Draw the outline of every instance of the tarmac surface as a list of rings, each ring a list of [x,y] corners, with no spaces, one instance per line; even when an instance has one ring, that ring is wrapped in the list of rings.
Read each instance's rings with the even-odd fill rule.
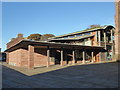
[[[107,63],[94,64],[82,65],[76,65],[63,68],[46,72],[33,75],[29,76],[15,70],[5,66],[4,64],[2,67],[2,87],[5,88],[118,88],[118,62],[111,62]],[[38,68],[41,69],[43,68]],[[47,69],[49,69],[48,67]]]

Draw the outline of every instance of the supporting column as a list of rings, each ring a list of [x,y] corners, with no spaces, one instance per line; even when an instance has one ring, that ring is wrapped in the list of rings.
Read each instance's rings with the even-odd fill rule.
[[[73,64],[75,64],[75,49],[73,49]]]
[[[98,37],[97,39],[98,35],[98,31],[96,31],[96,42],[98,42]],[[98,43],[97,44],[98,46]]]
[[[113,45],[113,28],[111,31],[111,38],[112,48],[112,60],[113,58],[114,53],[113,52],[114,52],[113,48],[114,50]]]
[[[106,32],[104,30],[104,38],[105,50],[106,48]],[[105,51],[105,60],[107,60],[107,53]]]
[[[85,51],[83,49],[83,64],[85,64]]]
[[[9,52],[6,52],[6,63],[9,64]]]
[[[29,69],[33,69],[34,67],[34,46],[29,45],[28,48],[28,67]]]
[[[111,43],[113,43],[113,30],[111,30]]]
[[[101,38],[100,31],[98,31],[98,36],[99,46],[101,46]]]
[[[101,62],[101,52],[99,52],[99,62]]]
[[[99,46],[101,46],[101,35],[99,30],[98,32],[98,36]],[[99,60],[101,63],[101,51],[99,54]]]
[[[63,66],[63,48],[61,48],[61,66]]]
[[[92,50],[91,54],[92,58],[92,63],[94,63],[94,54]]]
[[[106,32],[104,32],[104,38],[105,48],[106,50]]]
[[[48,46],[47,48],[47,67],[49,67],[50,63],[50,50]]]
[[[98,37],[99,39],[98,35],[98,31],[96,31],[96,42],[98,46],[99,44],[99,42]]]

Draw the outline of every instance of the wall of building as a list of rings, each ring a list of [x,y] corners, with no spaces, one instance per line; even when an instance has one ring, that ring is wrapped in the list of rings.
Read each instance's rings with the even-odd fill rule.
[[[91,46],[92,46],[92,42],[91,39],[88,38],[84,40],[84,45]]]
[[[92,32],[92,35],[96,35],[92,38],[92,46],[98,46],[97,39],[97,34],[96,36],[97,32]]]
[[[27,67],[28,65],[28,50],[26,49],[20,49],[21,51],[20,50],[21,56],[21,66],[23,67]]]
[[[11,65],[21,67],[19,66],[23,67],[27,67],[28,65],[28,50],[26,49],[17,49],[17,50],[10,52],[9,53],[9,64]],[[37,48],[36,50],[35,48],[34,59],[34,67],[45,66],[47,65],[47,50],[45,49]],[[56,64],[54,62],[54,59],[53,61],[51,56],[50,58],[50,62],[51,60],[50,65]]]
[[[9,64],[12,65],[17,66],[21,66],[21,49],[18,49],[9,53]]]
[[[115,37],[115,50],[116,56],[116,60],[119,60],[120,62],[120,46],[119,48],[120,44],[120,1],[119,0],[115,0],[117,1],[116,4],[116,11],[115,22],[116,26]],[[119,2],[118,3],[118,1],[119,1]]]
[[[28,66],[28,56],[29,54],[28,49],[27,49],[21,48],[23,49],[18,49],[9,53],[9,64],[17,66],[21,66],[26,67]],[[45,66],[47,65],[47,59],[48,61],[47,54],[47,49],[37,48],[35,48],[34,57],[34,67]],[[98,42],[98,38],[96,37],[98,37],[96,31],[95,31],[90,34],[94,35],[95,35],[95,36],[89,39],[87,38],[85,42],[85,40],[81,41],[83,40],[77,41],[68,41],[69,44],[86,45],[89,46],[99,46]],[[72,63],[72,51],[70,52],[64,52],[64,56],[63,65],[65,64],[69,64]],[[22,35],[18,36],[18,37],[13,39],[12,41],[7,44],[7,48],[11,48],[10,47],[18,42],[23,39]],[[56,50],[50,50],[50,65],[55,64]],[[76,49],[76,58],[78,58],[80,59],[76,62],[78,63],[82,61],[82,52],[78,52]],[[99,55],[98,53],[95,55],[94,56],[95,61],[99,61],[100,56]],[[102,53],[101,56],[101,60],[104,61],[106,60],[106,56],[104,55],[107,53]],[[105,46],[105,42],[103,42],[102,41],[101,46]],[[68,56],[70,56],[67,54],[71,54],[70,59],[71,60],[68,60]],[[61,60],[60,51],[59,53],[59,61]],[[100,34],[101,34],[103,38],[103,35],[102,35],[103,33]],[[70,51],[69,49],[68,51]],[[32,54],[31,55],[32,57]]]
[[[23,39],[23,34],[18,34],[16,38],[12,38],[10,42],[7,43],[7,48],[9,48],[13,46],[21,40]]]
[[[46,66],[47,64],[47,51],[48,50],[44,49],[37,48],[36,50],[35,48],[34,59],[34,65],[35,67],[40,66]]]

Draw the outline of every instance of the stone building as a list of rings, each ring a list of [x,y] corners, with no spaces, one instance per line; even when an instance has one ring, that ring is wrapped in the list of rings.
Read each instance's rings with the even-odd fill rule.
[[[91,29],[78,32],[71,33],[64,35],[58,36],[51,38],[48,39],[48,41],[37,41],[25,39],[22,34],[18,34],[18,37],[13,39],[8,43],[7,44],[7,50],[5,51],[7,54],[7,63],[11,65],[22,67],[32,68],[36,67],[45,66],[49,67],[51,65],[60,64],[61,66],[67,64],[83,63],[84,64],[89,62],[91,63],[104,61],[108,60],[112,60],[114,58],[115,50],[114,36],[115,28],[112,26],[103,26],[105,27]]]

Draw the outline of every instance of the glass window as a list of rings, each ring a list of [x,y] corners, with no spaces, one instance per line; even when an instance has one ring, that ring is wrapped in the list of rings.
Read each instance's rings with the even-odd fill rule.
[[[69,36],[69,38],[72,38],[76,36],[74,36]]]
[[[79,35],[75,35],[77,36],[75,37],[82,36],[82,34],[77,34]]]
[[[67,39],[69,37],[64,37],[64,39]]]
[[[90,33],[86,33],[83,35],[89,35],[91,33],[89,32]]]
[[[115,40],[114,37],[115,36],[112,36],[112,40]]]

